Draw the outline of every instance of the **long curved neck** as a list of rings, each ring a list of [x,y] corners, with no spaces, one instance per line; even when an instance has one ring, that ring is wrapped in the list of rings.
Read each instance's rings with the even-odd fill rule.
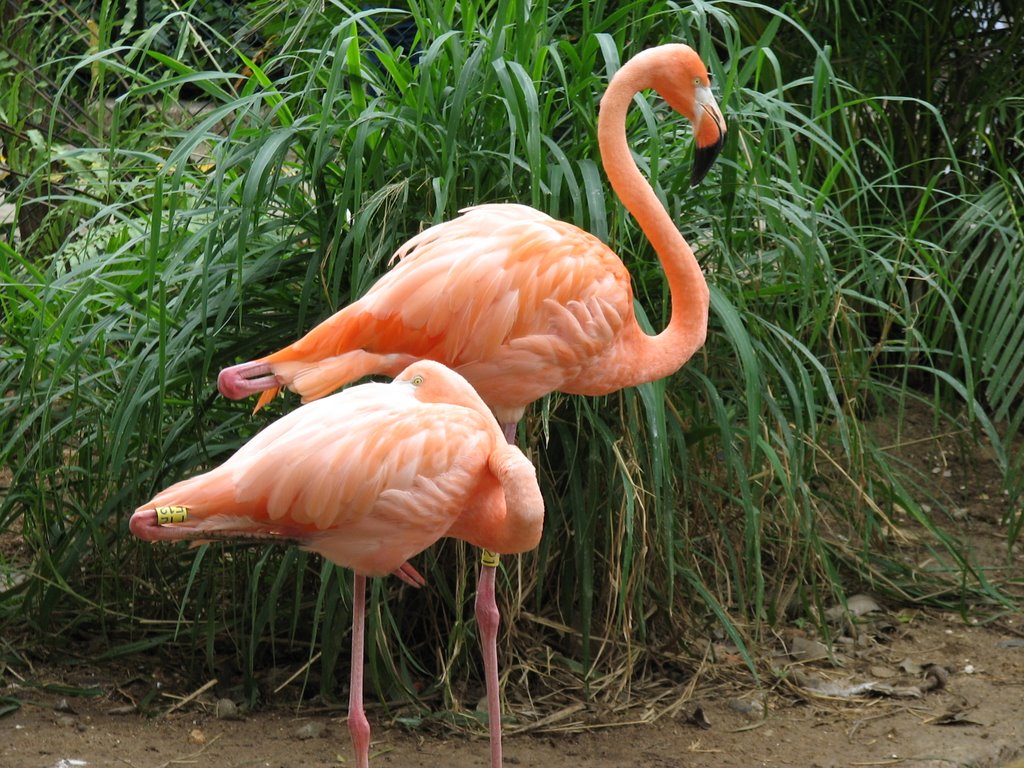
[[[626,114],[635,94],[651,85],[650,67],[657,65],[654,59],[642,54],[628,61],[613,78],[601,101],[598,125],[598,138],[603,164],[612,187],[630,213],[634,216],[655,250],[668,281],[671,297],[671,319],[665,330],[656,336],[647,336],[637,327],[632,340],[636,348],[632,353],[635,372],[642,372],[643,381],[651,381],[675,373],[703,344],[706,336],[709,304],[709,293],[703,274],[690,246],[682,236],[647,180],[643,177],[632,157],[626,137]]]
[[[471,501],[466,510],[452,525],[447,535],[464,540],[476,546],[501,554],[514,554],[531,550],[539,544],[543,527],[544,503],[537,481],[535,467],[519,449],[512,445],[502,444],[493,451],[488,460],[490,476],[479,494]]]

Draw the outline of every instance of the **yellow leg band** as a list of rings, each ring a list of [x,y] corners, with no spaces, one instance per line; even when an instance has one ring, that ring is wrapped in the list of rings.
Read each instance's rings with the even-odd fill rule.
[[[498,554],[485,549],[486,550],[482,550],[481,561],[482,565],[488,567],[497,567],[500,561],[500,557]]]
[[[170,523],[181,523],[185,522],[188,516],[188,509],[184,506],[167,506],[165,507],[159,507],[155,508],[158,524],[162,525]]]

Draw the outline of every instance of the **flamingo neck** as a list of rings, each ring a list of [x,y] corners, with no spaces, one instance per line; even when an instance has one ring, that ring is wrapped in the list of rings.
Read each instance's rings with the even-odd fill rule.
[[[659,63],[652,57],[642,54],[628,61],[614,76],[601,101],[598,123],[598,138],[602,161],[612,187],[624,205],[637,221],[653,247],[668,281],[671,297],[671,318],[665,330],[656,336],[647,336],[637,325],[631,339],[634,348],[629,351],[634,384],[655,380],[674,373],[703,345],[707,332],[709,293],[705,279],[692,250],[632,158],[626,135],[626,116],[633,97],[643,89],[652,87],[652,73]]]
[[[447,535],[499,554],[515,554],[525,552],[537,546],[542,533],[544,513],[544,502],[538,486],[535,467],[517,447],[505,444],[497,446],[488,459],[489,476],[466,506],[466,511],[453,523]]]

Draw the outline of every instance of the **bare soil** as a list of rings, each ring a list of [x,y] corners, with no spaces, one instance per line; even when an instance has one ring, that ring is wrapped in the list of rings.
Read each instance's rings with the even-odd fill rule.
[[[562,722],[532,733],[505,737],[507,765],[563,767],[568,766],[801,766],[807,768],[896,765],[999,767],[1024,754],[1024,643],[1018,630],[1022,617],[1004,618],[999,628],[967,625],[957,616],[916,613],[901,615],[899,628],[889,644],[849,656],[850,668],[829,667],[820,679],[843,683],[874,682],[884,688],[856,696],[842,696],[840,691],[814,687],[814,677],[806,677],[807,689],[794,685],[767,692],[719,685],[712,690],[698,690],[685,714],[645,724],[591,721],[584,708]],[[213,698],[201,698],[172,714],[146,719],[127,708],[109,669],[73,668],[47,670],[35,683],[96,687],[101,696],[72,698],[37,687],[22,695],[22,708],[0,721],[0,765],[12,768],[68,768],[72,766],[128,766],[152,768],[186,765],[237,767],[345,766],[353,764],[344,715],[274,709],[242,715],[238,720],[218,718]],[[370,716],[375,725],[371,764],[420,768],[488,766],[488,745],[485,736],[413,732],[381,723],[382,712],[371,707]],[[931,677],[918,669],[930,663],[946,671],[940,683],[929,689]],[[18,694],[19,686],[9,683],[6,694]]]
[[[690,688],[676,691],[682,705],[659,717],[617,716],[584,701],[532,723],[515,702],[509,709],[505,753],[508,766],[690,766],[791,766],[805,768],[902,765],[929,768],[958,766],[1024,768],[1024,716],[1024,613],[995,608],[964,615],[884,605],[882,600],[866,594],[850,600],[850,615],[840,621],[830,649],[804,627],[793,625],[779,630],[770,668],[778,670],[777,678],[756,684],[741,674],[704,671]],[[135,768],[345,766],[354,764],[343,710],[276,706],[231,717],[211,689],[183,702],[194,691],[170,670],[154,670],[150,658],[147,674],[163,674],[165,682],[155,718],[139,715],[131,683],[139,677],[139,667],[46,664],[28,672],[0,666],[0,709],[6,696],[21,706],[0,719],[0,768],[69,768],[73,766],[131,766]],[[932,436],[928,417],[910,414],[899,435],[880,423],[877,432],[926,480],[945,495],[954,514],[944,523],[969,543],[974,562],[984,567],[990,579],[1012,591],[1023,583],[1020,548],[1007,552],[1004,519],[1007,502],[986,444],[960,432]],[[487,736],[434,727],[406,730],[382,708],[370,706],[368,712],[373,728],[371,765],[435,768],[489,765]],[[908,557],[927,568],[937,557],[923,546],[928,536],[908,520],[896,521]],[[95,692],[92,696],[67,696],[70,688]]]

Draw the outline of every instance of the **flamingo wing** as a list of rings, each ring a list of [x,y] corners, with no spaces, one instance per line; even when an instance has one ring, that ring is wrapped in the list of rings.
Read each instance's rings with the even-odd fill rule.
[[[523,205],[495,204],[466,209],[458,218],[431,227],[407,242],[395,255],[399,262],[360,299],[328,319],[292,345],[262,359],[284,383],[309,401],[368,373],[393,374],[416,359],[435,359],[463,373],[491,406],[520,407],[575,377],[577,371],[608,346],[633,314],[629,273],[610,249],[591,234]],[[511,393],[504,391],[510,386],[528,391]]]

